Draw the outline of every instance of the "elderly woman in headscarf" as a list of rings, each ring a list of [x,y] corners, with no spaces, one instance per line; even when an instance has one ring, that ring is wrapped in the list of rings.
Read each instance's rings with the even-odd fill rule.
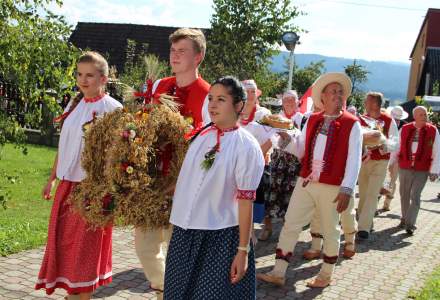
[[[270,186],[267,192],[265,213],[266,215],[264,222],[265,226],[258,240],[266,240],[272,235],[272,218],[280,217],[283,218],[287,210],[292,192],[295,186],[297,177],[300,169],[300,164],[298,159],[293,155],[274,147],[271,157],[270,168]],[[303,116],[298,110],[298,97],[297,92],[293,90],[289,90],[283,94],[282,101],[282,109],[280,115],[291,120],[296,128],[301,129],[302,125]]]

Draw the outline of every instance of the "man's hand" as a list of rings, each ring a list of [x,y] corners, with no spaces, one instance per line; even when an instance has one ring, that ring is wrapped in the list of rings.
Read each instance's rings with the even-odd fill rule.
[[[341,213],[347,209],[351,196],[347,194],[343,193],[340,192],[337,196],[333,202],[338,204],[336,209],[338,213]]]

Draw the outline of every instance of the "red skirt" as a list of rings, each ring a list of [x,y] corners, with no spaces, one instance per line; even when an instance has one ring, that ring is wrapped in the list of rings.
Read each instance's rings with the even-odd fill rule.
[[[112,226],[94,230],[90,229],[87,224],[80,215],[72,211],[70,206],[66,201],[70,193],[77,183],[63,180],[59,184],[57,188],[51,213],[48,231],[48,238],[44,257],[35,289],[45,289],[48,295],[52,294],[56,288],[63,288],[70,294],[86,293],[94,291],[98,287],[112,282]]]

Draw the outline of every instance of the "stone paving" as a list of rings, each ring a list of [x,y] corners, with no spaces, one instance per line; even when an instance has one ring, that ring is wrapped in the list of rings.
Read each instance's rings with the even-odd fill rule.
[[[380,214],[375,220],[375,232],[369,241],[357,245],[357,254],[350,260],[341,259],[338,263],[332,285],[325,289],[308,289],[305,282],[319,272],[320,261],[307,262],[301,259],[302,252],[309,247],[310,238],[308,230],[302,233],[295,251],[294,259],[291,263],[287,275],[288,279],[284,288],[278,288],[259,283],[257,290],[257,298],[266,300],[283,299],[405,299],[410,289],[417,289],[422,286],[425,278],[440,262],[440,200],[436,198],[440,189],[440,183],[428,183],[422,195],[422,205],[418,219],[418,229],[414,236],[409,236],[403,231],[396,228],[399,222],[400,209],[399,198],[393,199],[391,212]],[[98,289],[92,298],[99,299],[156,299],[157,295],[149,288],[135,253],[132,231],[125,229],[116,229],[114,233],[113,266],[113,284]],[[40,248],[5,257],[0,257],[0,299],[62,299],[64,294],[63,290],[59,290],[48,298],[43,291],[34,291],[33,287],[40,265],[44,248]],[[257,272],[268,270],[274,263],[274,251],[281,224],[277,222],[273,238],[266,242],[259,242],[257,246]]]

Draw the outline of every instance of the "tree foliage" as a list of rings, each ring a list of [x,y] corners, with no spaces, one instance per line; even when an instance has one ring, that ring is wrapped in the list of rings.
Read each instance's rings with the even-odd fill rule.
[[[46,8],[51,1],[61,5],[62,1],[36,0],[32,1],[26,0],[2,0],[0,7],[0,62],[0,75],[3,79],[16,87],[19,100],[31,108],[42,102],[51,111],[59,111],[61,107],[57,104],[56,97],[60,97],[64,94],[70,92],[75,82],[74,74],[75,62],[79,52],[68,40],[71,33],[71,29],[62,16],[55,15]],[[32,110],[26,117],[26,121],[32,125],[38,125],[42,120],[41,114]]]
[[[75,82],[74,73],[75,61],[79,51],[67,41],[72,31],[62,16],[58,16],[50,12],[46,7],[52,2],[62,6],[62,1],[58,0],[53,1],[47,0],[1,0],[0,5],[0,79],[13,86],[16,93],[13,106],[27,107],[27,111],[24,119],[27,125],[38,127],[45,121],[50,123],[52,118],[47,118],[47,112],[61,110],[55,98],[70,92]],[[17,114],[5,111],[7,98],[3,94],[0,98],[0,156],[4,145],[7,141],[12,142],[21,147],[26,154],[24,131],[17,122]],[[9,193],[0,187],[0,203],[4,208]],[[44,111],[40,111],[40,103],[44,106]]]
[[[368,74],[370,73],[366,68],[366,67],[358,64],[354,59],[353,64],[345,66],[344,71],[350,78],[352,82],[352,91],[351,95],[348,100],[348,105],[354,105],[361,114],[364,110],[363,102],[365,98],[365,91],[362,90],[361,85],[368,81]]]
[[[240,79],[255,78],[259,77],[263,79],[271,78],[268,67],[272,56],[278,52],[275,46],[281,44],[282,33],[286,31],[295,31],[299,29],[291,23],[300,13],[290,0],[281,1],[275,0],[213,0],[214,13],[211,20],[211,29],[207,38],[207,51],[202,73],[209,82],[223,75],[234,75]],[[265,83],[256,81],[261,86]]]

